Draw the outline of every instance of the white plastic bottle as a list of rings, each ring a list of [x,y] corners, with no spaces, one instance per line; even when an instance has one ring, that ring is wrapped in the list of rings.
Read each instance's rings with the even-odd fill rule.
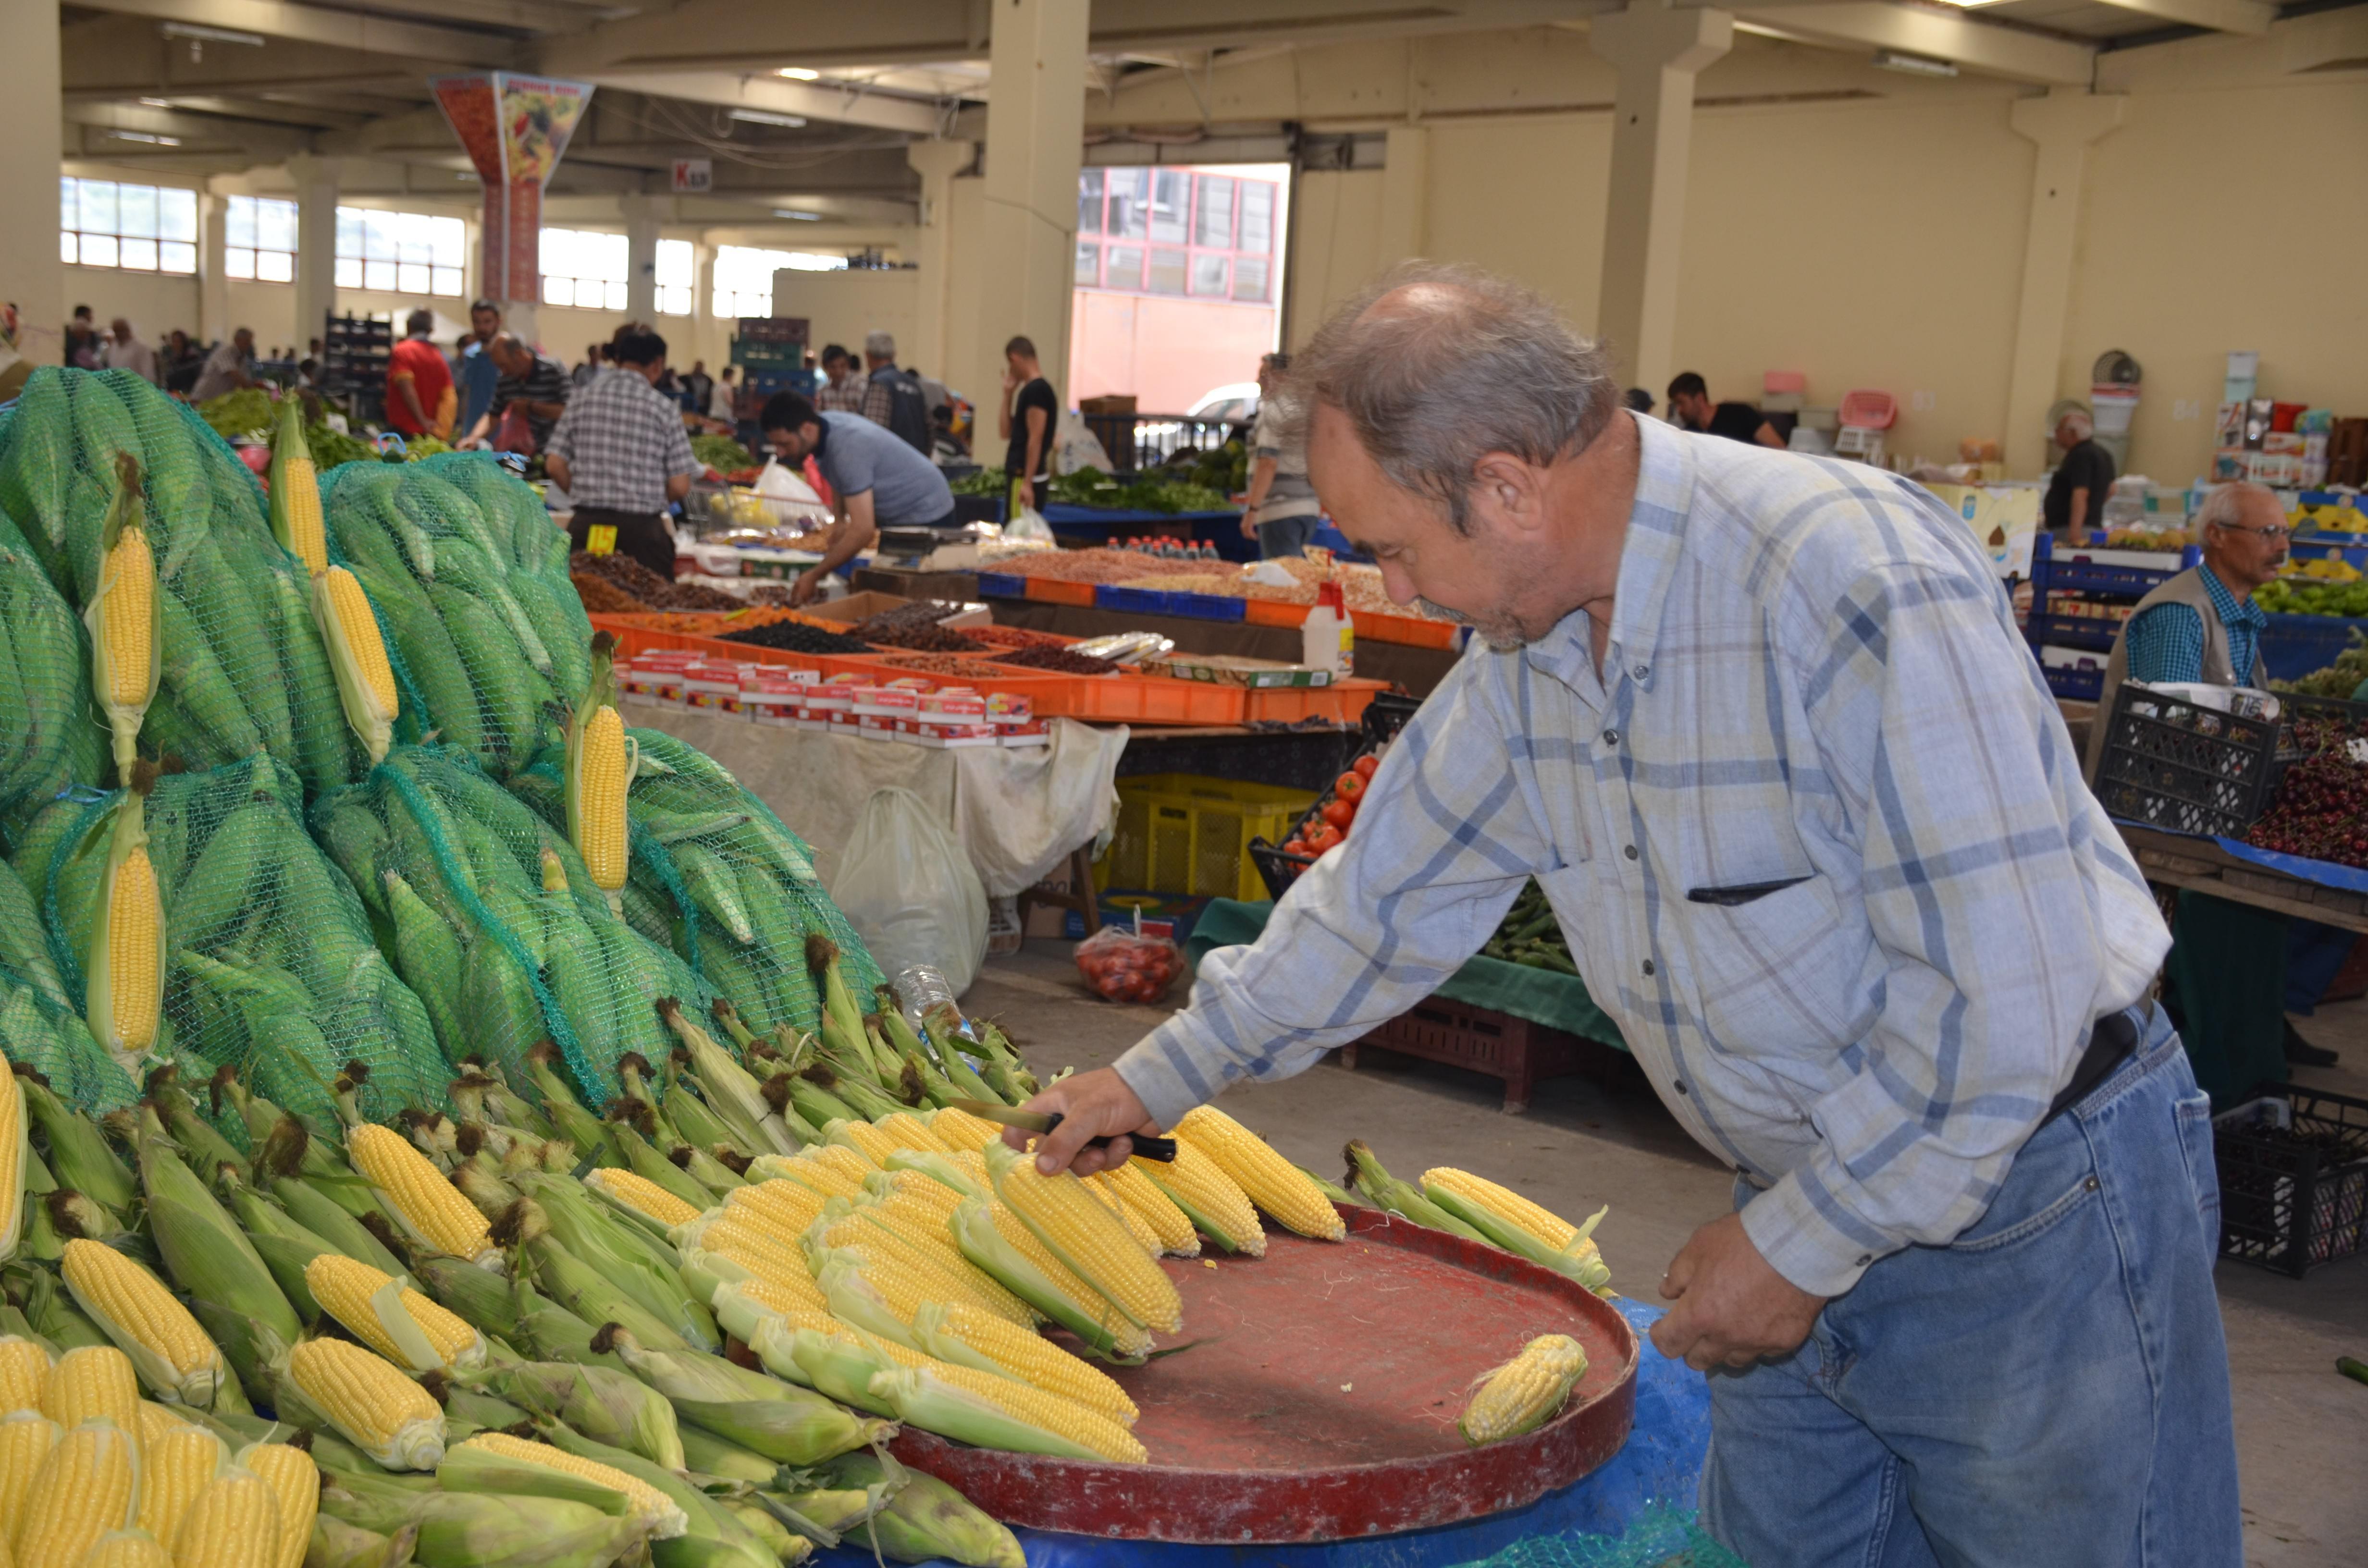
[[[1338,581],[1328,579],[1318,585],[1318,597],[1303,625],[1303,665],[1328,672],[1337,679],[1352,673],[1354,653],[1354,630]]]

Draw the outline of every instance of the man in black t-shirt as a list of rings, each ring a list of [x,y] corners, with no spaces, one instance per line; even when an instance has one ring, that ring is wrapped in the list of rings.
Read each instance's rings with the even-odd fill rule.
[[[2080,530],[2101,526],[2104,503],[2117,476],[2113,458],[2092,439],[2092,421],[2088,415],[2075,411],[2065,414],[2056,427],[2055,441],[2066,452],[2054,473],[2043,505],[2043,523],[2051,531]]]
[[[1739,402],[1712,403],[1703,377],[1691,371],[1679,373],[1668,385],[1668,395],[1671,413],[1681,428],[1782,449],[1787,447],[1786,439],[1752,405]]]
[[[999,429],[1008,443],[1005,467],[1008,477],[1019,484],[1015,505],[1042,506],[1060,404],[1056,393],[1042,374],[1035,345],[1027,336],[1014,336],[1006,345],[1007,369],[1002,385],[1003,396]]]

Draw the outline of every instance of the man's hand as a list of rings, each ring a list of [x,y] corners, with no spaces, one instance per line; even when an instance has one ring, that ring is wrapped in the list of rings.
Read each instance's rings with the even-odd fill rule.
[[[1052,1133],[1043,1136],[1036,1153],[1037,1169],[1049,1176],[1067,1167],[1082,1177],[1123,1164],[1133,1150],[1126,1134],[1138,1133],[1156,1135],[1161,1131],[1133,1092],[1114,1070],[1106,1068],[1075,1075],[1042,1092],[1021,1108],[1030,1111],[1061,1114],[1064,1119]],[[1024,1151],[1034,1134],[1019,1128],[1006,1128],[1002,1139],[1011,1149]],[[1100,1135],[1115,1139],[1107,1148],[1087,1148],[1087,1141]]]
[[[1807,1336],[1827,1299],[1804,1292],[1775,1271],[1759,1253],[1736,1212],[1696,1230],[1660,1282],[1660,1294],[1678,1303],[1651,1329],[1651,1339],[1663,1354],[1702,1371],[1721,1365],[1740,1369],[1794,1350]]]
[[[811,602],[818,592],[822,576],[821,567],[809,569],[799,575],[792,585],[790,594],[791,608],[800,608]]]
[[[1246,507],[1241,527],[1245,539],[1255,540],[1258,537],[1256,507]]]

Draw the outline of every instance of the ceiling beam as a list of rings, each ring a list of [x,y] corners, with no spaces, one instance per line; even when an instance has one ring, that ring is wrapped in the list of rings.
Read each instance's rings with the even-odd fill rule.
[[[936,104],[915,99],[852,92],[825,85],[788,81],[776,75],[729,74],[718,72],[652,72],[607,70],[591,72],[588,78],[599,85],[702,103],[924,135],[935,134],[941,113]]]
[[[1884,49],[1949,61],[1979,74],[2052,85],[2088,85],[2092,75],[2093,48],[2044,35],[1977,21],[1952,10],[1853,0],[1832,4],[1743,8],[1737,12],[1737,26],[1809,43]]]
[[[539,33],[575,31],[595,25],[603,19],[604,11],[548,0],[370,0],[372,11],[393,16],[468,23]]]
[[[290,0],[77,0],[101,11],[253,33],[267,37],[406,58],[422,64],[499,67],[516,63],[518,48],[509,40],[488,34],[308,6]],[[217,44],[216,49],[239,50],[241,45]]]
[[[158,97],[168,99],[164,107],[193,115],[296,127],[311,131],[332,131],[349,128],[368,121],[373,111],[349,100],[338,106],[277,102],[259,97],[194,94],[147,94],[139,95],[141,98]],[[94,101],[85,96],[68,98],[69,104]]]
[[[2265,34],[2277,15],[2277,7],[2254,0],[2100,0],[2102,4],[2157,18],[2165,22],[2199,27],[2223,32],[2255,35]]]
[[[259,161],[277,161],[311,149],[313,134],[300,128],[236,121],[132,104],[74,104],[63,107],[63,117],[67,123],[102,131],[121,131],[172,137],[192,146],[163,151],[189,150],[225,146],[244,149]],[[126,147],[154,146],[128,142]]]

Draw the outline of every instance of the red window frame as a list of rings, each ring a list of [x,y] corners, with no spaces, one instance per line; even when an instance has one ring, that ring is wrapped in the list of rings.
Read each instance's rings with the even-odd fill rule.
[[[1281,207],[1280,182],[1192,170],[1130,165],[1081,171],[1075,278],[1076,287],[1164,297],[1259,304],[1273,304],[1275,228]],[[1255,187],[1268,191],[1268,244],[1262,249],[1243,247],[1241,233],[1247,192]],[[1181,239],[1153,237],[1156,229],[1172,222],[1178,207],[1158,203],[1164,183],[1182,181]],[[1203,210],[1223,193],[1226,205],[1223,220],[1223,244],[1201,242],[1211,213]],[[1246,259],[1265,269],[1254,293],[1243,294],[1239,267]],[[1137,234],[1113,233],[1126,224],[1129,207],[1139,203],[1146,215]],[[1154,278],[1173,278],[1174,287],[1155,287]]]

